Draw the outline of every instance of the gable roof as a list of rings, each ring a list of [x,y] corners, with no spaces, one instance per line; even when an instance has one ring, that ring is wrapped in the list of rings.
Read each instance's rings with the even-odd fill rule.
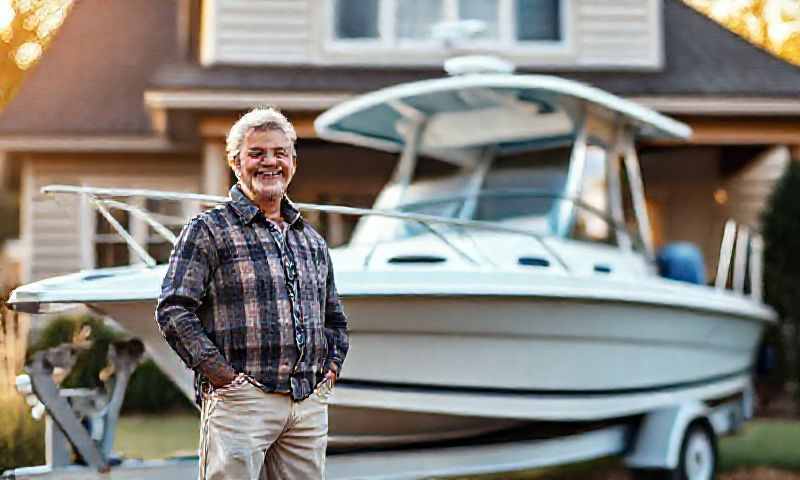
[[[18,94],[0,114],[0,135],[28,134],[89,135],[115,134],[124,135],[146,134],[150,132],[150,120],[142,98],[156,69],[165,63],[177,61],[176,18],[177,2],[168,0],[80,0],[75,5],[40,62],[27,76]]]
[[[665,65],[663,70],[646,72],[628,71],[603,71],[581,72],[573,70],[547,71],[547,73],[582,81],[619,95],[699,95],[772,97],[795,96],[800,85],[800,69],[755,46],[678,0],[664,0],[664,24]],[[306,91],[353,92],[364,92],[400,83],[445,76],[441,69],[373,68],[353,68],[300,66],[239,67],[219,66],[206,69],[199,65],[166,65],[157,74],[153,82],[160,89],[192,89]]]

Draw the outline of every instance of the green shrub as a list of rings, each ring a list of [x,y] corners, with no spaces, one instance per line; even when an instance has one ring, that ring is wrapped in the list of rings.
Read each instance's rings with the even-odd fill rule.
[[[786,376],[796,382],[800,380],[800,193],[800,161],[793,159],[772,193],[762,219],[764,239],[765,243],[764,268],[765,300],[776,309],[781,319],[781,326],[789,325],[794,328],[783,328],[784,333],[788,333],[786,354],[789,359]]]
[[[123,411],[128,412],[133,411],[147,413],[159,413],[168,410],[183,409],[192,410],[192,404],[175,385],[158,367],[152,360],[148,359],[143,362],[132,375],[123,405]]]
[[[31,416],[30,409],[20,395],[12,395],[0,397],[0,473],[9,469],[25,466],[41,465],[45,463],[44,444],[44,420],[35,421]]]

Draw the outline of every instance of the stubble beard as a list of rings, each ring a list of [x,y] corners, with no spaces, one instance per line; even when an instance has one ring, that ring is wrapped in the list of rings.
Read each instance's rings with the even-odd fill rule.
[[[260,185],[257,187],[254,177],[251,176],[246,178],[241,178],[240,180],[247,190],[255,197],[254,199],[260,202],[274,202],[280,200],[285,193],[284,182],[267,186]]]

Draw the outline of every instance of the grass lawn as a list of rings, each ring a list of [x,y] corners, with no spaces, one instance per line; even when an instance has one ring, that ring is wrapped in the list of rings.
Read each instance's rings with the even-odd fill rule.
[[[196,455],[199,442],[199,415],[191,412],[182,411],[173,413],[158,415],[125,415],[119,421],[115,443],[115,451],[128,458],[155,459],[189,454]]]
[[[745,467],[766,466],[771,466],[789,470],[800,471],[800,421],[788,421],[765,419],[748,422],[742,432],[735,436],[723,438],[720,443],[720,450],[721,470],[726,471]]]
[[[749,468],[766,467],[797,472],[800,476],[800,421],[792,421],[767,419],[749,421],[738,434],[724,437],[720,440],[719,450],[720,458],[720,470],[724,478],[755,480],[787,478],[771,470],[755,473]],[[613,458],[609,458],[567,466],[522,472],[511,475],[505,474],[480,476],[462,480],[497,480],[501,479],[530,480],[571,480],[600,479],[627,480],[631,479],[624,471],[623,461]],[[725,472],[740,472],[731,476]]]
[[[764,420],[750,421],[739,435],[724,437],[720,443],[721,471],[729,471],[752,467],[767,466],[800,472],[800,421]],[[188,411],[162,415],[128,415],[120,419],[115,447],[116,451],[130,458],[143,458],[150,459],[189,454],[195,454],[198,446],[198,416]],[[492,476],[480,476],[481,479],[503,478],[526,479],[556,478],[560,479],[585,478],[585,472],[618,471],[622,463],[615,459],[606,459],[562,468],[522,472],[512,475]]]

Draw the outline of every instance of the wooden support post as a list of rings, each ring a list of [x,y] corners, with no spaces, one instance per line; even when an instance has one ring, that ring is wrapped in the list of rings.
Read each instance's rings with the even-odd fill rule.
[[[211,195],[215,195],[226,196],[230,187],[230,171],[226,159],[224,144],[222,140],[214,138],[207,138],[204,143],[203,156],[203,193]]]

